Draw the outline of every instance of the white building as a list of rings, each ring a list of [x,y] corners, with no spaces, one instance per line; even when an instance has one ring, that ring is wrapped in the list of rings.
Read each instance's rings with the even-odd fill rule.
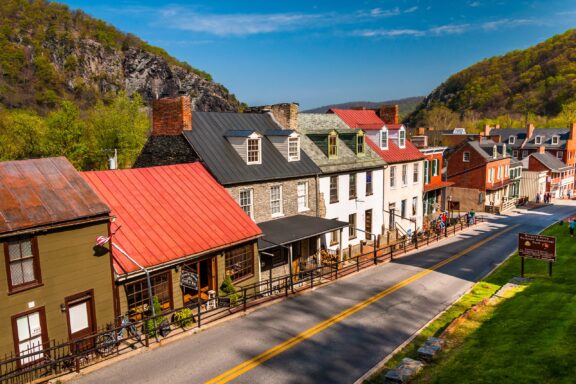
[[[371,240],[381,233],[383,221],[383,161],[377,153],[367,145],[365,131],[349,129],[336,115],[322,114],[299,114],[298,129],[302,136],[302,149],[306,155],[310,157],[323,172],[319,177],[319,201],[324,203],[324,211],[320,208],[321,214],[324,218],[335,219],[349,223],[349,228],[333,232],[325,236],[323,245],[332,250],[342,250],[363,240]]]

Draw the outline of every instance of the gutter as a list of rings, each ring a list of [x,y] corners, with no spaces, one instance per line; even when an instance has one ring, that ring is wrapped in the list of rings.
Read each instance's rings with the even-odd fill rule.
[[[109,213],[105,213],[106,216],[102,216],[94,217],[71,221],[62,222],[53,224],[49,224],[37,227],[27,228],[29,229],[18,230],[11,232],[0,234],[0,239],[10,237],[49,231],[48,230],[65,228],[78,225],[93,223],[104,222],[108,222],[110,219]]]

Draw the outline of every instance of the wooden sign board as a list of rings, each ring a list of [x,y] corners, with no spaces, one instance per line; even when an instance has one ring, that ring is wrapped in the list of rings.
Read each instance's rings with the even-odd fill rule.
[[[217,303],[217,304],[219,308],[226,307],[230,307],[231,305],[231,299],[229,298],[220,298],[219,296]]]
[[[551,236],[546,236],[523,233],[519,233],[519,242],[518,244],[519,256],[522,257],[543,260],[552,262],[556,262],[556,238]]]
[[[183,287],[188,288],[194,290],[198,290],[198,274],[195,272],[187,270],[182,270],[180,278],[180,285]]]
[[[449,210],[455,211],[453,210],[459,211],[460,209],[460,202],[458,201],[449,201]]]

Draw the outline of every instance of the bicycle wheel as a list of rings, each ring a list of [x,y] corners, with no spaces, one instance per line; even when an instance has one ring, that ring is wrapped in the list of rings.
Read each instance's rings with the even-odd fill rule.
[[[100,335],[96,338],[96,350],[101,356],[106,356],[112,353],[114,349],[116,342],[114,337],[109,332],[104,334]]]

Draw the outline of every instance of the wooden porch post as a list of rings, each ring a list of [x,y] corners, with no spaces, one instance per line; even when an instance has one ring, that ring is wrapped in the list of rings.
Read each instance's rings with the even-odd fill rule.
[[[339,232],[340,245],[338,249],[339,255],[339,261],[342,262],[343,260],[343,236],[342,238],[343,232],[343,228],[341,228],[340,227]]]

